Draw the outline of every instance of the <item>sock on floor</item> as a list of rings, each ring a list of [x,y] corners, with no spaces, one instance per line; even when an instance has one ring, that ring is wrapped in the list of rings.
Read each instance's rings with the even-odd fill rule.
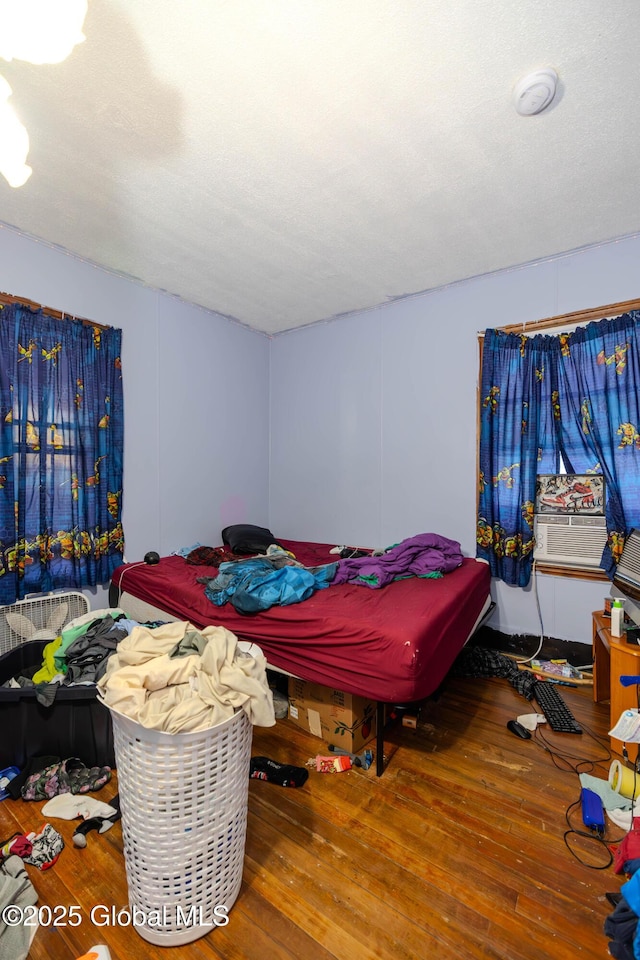
[[[33,847],[31,840],[26,835],[17,833],[6,841],[5,840],[0,848],[0,859],[5,859],[11,856],[16,856],[23,859],[31,854]]]
[[[98,817],[94,817],[85,820],[76,828],[72,837],[73,842],[76,847],[83,848],[87,847],[87,835],[92,830],[96,830],[102,833],[102,827],[104,822],[102,818]],[[113,825],[109,820],[109,826]]]
[[[304,768],[286,764],[282,764],[265,757],[252,757],[250,763],[250,778],[263,780],[283,786],[292,787],[301,787],[306,781],[308,777],[308,771]]]
[[[53,817],[68,820],[73,820],[80,817],[86,820],[93,817],[110,818],[116,816],[118,809],[115,804],[108,804],[84,794],[75,795],[70,793],[64,793],[55,796],[42,806],[42,816]]]
[[[80,848],[85,848],[87,844],[87,835],[92,830],[96,830],[101,834],[107,832],[121,816],[119,794],[117,794],[110,802],[109,808],[113,810],[113,814],[107,817],[99,816],[92,817],[87,819],[76,828],[72,838],[74,845]]]

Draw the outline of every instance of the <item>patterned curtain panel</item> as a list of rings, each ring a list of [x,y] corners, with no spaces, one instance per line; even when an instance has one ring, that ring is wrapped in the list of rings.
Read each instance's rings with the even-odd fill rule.
[[[95,327],[76,320],[58,320],[16,303],[0,311],[0,603],[8,604],[31,593],[107,583],[113,570],[123,561],[124,539],[121,520],[123,444],[123,403],[120,355],[121,330]]]
[[[543,336],[528,337],[488,330],[484,337],[481,391],[479,473],[479,510],[477,534],[477,556],[488,560],[493,576],[515,585],[524,586],[529,582],[532,564],[534,503],[537,473],[557,473],[559,465],[552,404],[552,384],[549,374],[549,355],[553,356],[551,337]]]
[[[640,354],[638,338],[639,311],[613,319],[593,322],[562,339],[560,358],[556,366],[558,406],[559,445],[568,472],[604,474],[606,482],[608,544],[604,552],[602,566],[611,578],[622,551],[626,534],[634,527],[640,526]]]
[[[603,569],[612,576],[629,530],[640,525],[640,354],[637,329],[640,313],[636,312],[613,319],[594,322],[569,334],[527,337],[487,330],[484,341],[481,392],[479,474],[478,556],[489,560],[493,576],[523,587],[529,582],[532,563],[534,498],[537,474],[557,473],[561,458],[567,472],[603,474],[606,480],[608,544],[603,555]]]

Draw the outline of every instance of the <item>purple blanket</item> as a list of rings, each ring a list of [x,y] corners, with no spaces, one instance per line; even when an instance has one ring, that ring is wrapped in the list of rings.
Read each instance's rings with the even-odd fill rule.
[[[344,583],[348,581],[362,584],[374,588],[380,588],[398,577],[412,576],[425,576],[436,572],[447,573],[461,565],[463,558],[459,543],[434,533],[424,533],[404,540],[380,556],[369,556],[338,561],[337,571],[332,584]]]

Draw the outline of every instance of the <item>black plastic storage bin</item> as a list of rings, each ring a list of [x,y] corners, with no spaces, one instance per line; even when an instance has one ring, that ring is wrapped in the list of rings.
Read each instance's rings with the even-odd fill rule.
[[[95,685],[59,686],[53,703],[48,707],[38,702],[34,687],[8,688],[3,685],[14,676],[22,675],[31,676],[42,664],[43,652],[48,640],[26,642],[0,657],[0,769],[15,765],[22,769],[31,757],[55,755],[61,758],[78,757],[88,766],[115,766],[111,712],[97,700]]]

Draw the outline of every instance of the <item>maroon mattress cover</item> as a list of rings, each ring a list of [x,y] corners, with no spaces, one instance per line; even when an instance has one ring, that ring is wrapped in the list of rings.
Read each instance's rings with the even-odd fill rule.
[[[261,646],[269,664],[301,678],[372,699],[400,704],[424,698],[438,688],[467,639],[490,593],[490,572],[487,564],[466,558],[460,567],[438,579],[407,578],[377,589],[351,583],[328,586],[302,602],[286,606],[276,606],[256,614],[242,615],[229,603],[218,608],[205,595],[205,586],[196,580],[217,575],[216,567],[189,564],[182,556],[163,557],[157,565],[125,564],[114,571],[112,581],[120,590],[200,628],[212,624],[221,624],[241,638],[252,640]],[[332,545],[282,540],[278,541],[305,566],[331,563],[337,558],[329,553]]]

